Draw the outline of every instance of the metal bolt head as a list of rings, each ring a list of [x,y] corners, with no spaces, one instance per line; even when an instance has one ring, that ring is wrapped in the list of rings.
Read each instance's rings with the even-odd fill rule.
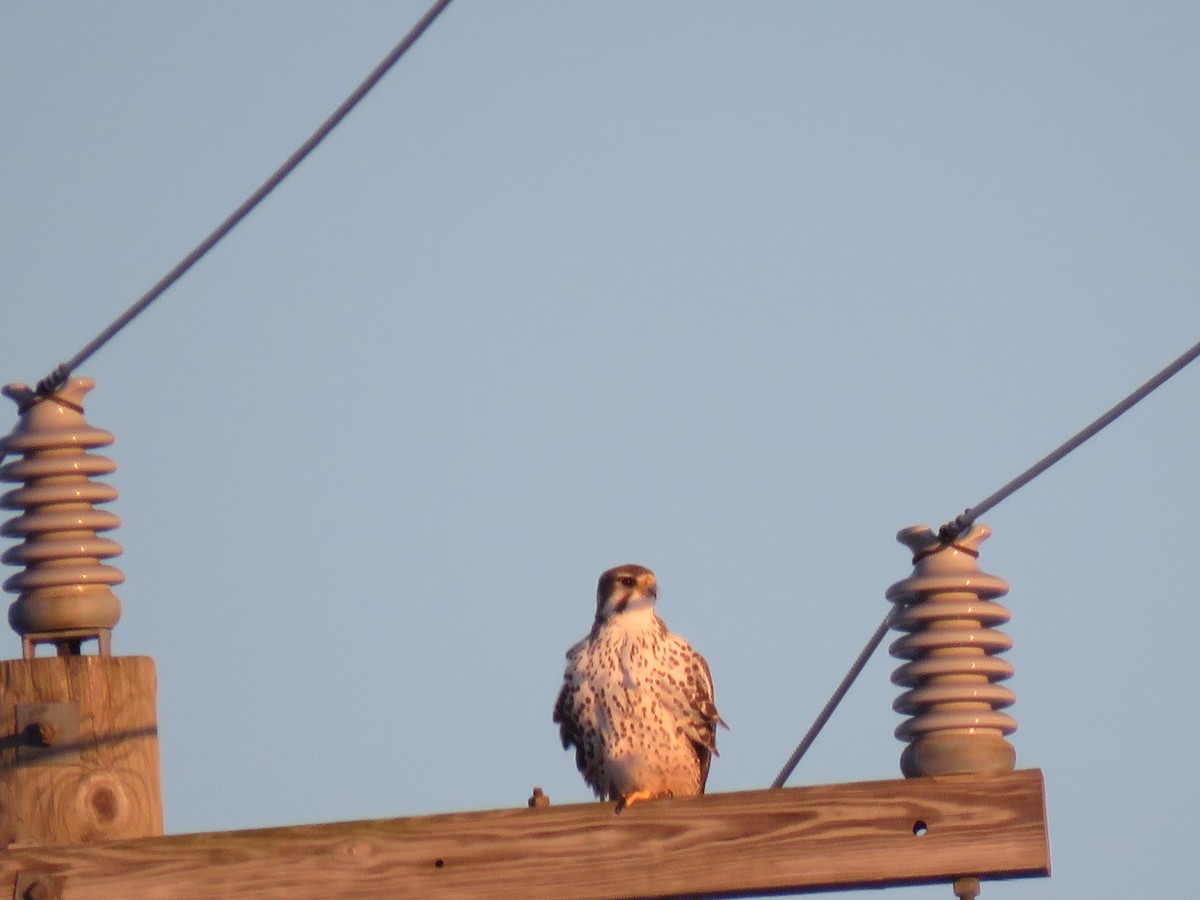
[[[34,737],[40,745],[48,747],[56,745],[59,741],[61,736],[58,728],[51,722],[45,721],[41,721],[34,724]]]
[[[960,877],[953,882],[953,891],[956,897],[960,900],[974,900],[979,896],[981,887],[979,878],[975,877]]]

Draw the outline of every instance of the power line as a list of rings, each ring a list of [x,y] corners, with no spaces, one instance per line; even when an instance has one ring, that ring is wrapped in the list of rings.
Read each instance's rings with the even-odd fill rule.
[[[893,607],[880,623],[802,739],[771,785],[773,789],[782,788],[802,758],[832,715],[890,629],[897,607]]]
[[[1200,356],[1200,341],[1142,385],[1090,424],[1043,458],[979,503],[967,509],[958,517],[942,526],[938,534],[943,543],[951,542],[968,529],[980,515],[984,514],[1102,430],[1134,406],[1193,361]]]
[[[38,395],[47,396],[62,387],[71,373],[96,352],[169,288],[231,231],[289,175],[333,130],[412,46],[445,9],[452,0],[437,0],[404,37],[368,75],[362,82],[312,134],[271,176],[157,283],[73,357],[58,366],[36,386]]]

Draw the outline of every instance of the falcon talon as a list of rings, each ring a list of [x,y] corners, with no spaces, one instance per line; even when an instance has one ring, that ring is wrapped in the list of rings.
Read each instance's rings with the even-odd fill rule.
[[[618,814],[635,803],[641,801],[658,799],[666,795],[643,790],[639,790],[624,796],[619,799],[615,810]]]
[[[657,585],[654,573],[641,565],[623,565],[604,572],[598,582],[595,619],[588,635],[569,650],[563,684],[556,702],[553,719],[558,724],[564,749],[575,748],[576,763],[586,782],[601,800],[616,800],[616,814],[639,800],[692,796],[704,793],[711,760],[716,753],[715,727],[725,724],[715,708],[712,679],[706,660],[683,639],[671,633],[655,612]]]

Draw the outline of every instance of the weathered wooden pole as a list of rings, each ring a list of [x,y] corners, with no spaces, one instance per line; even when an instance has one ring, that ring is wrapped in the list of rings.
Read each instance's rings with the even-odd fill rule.
[[[948,544],[923,525],[902,530],[896,538],[913,552],[913,574],[888,588],[886,597],[898,606],[893,626],[908,633],[892,643],[889,653],[907,661],[893,673],[892,682],[907,688],[894,702],[894,709],[909,716],[896,730],[896,737],[907,744],[901,756],[901,771],[907,777],[1013,772],[1017,753],[1005,737],[1017,728],[1016,720],[1002,711],[1016,700],[1011,690],[997,683],[1012,676],[1014,667],[997,655],[1011,648],[1012,640],[992,627],[1010,620],[1008,609],[993,601],[1009,591],[1005,580],[981,571],[977,562],[979,547],[992,531],[979,523]],[[953,883],[958,898],[974,898],[979,892],[977,873],[964,872]]]
[[[0,497],[0,507],[22,512],[0,528],[0,534],[23,541],[7,550],[0,559],[23,569],[4,582],[4,589],[19,596],[9,609],[9,621],[22,640],[22,658],[0,662],[0,847],[29,846],[159,836],[163,831],[156,711],[156,676],[152,658],[111,656],[111,632],[120,617],[120,604],[110,587],[125,580],[120,571],[100,561],[121,554],[120,544],[96,534],[117,527],[119,519],[92,506],[117,498],[116,490],[91,478],[114,471],[115,463],[89,451],[112,443],[112,434],[89,426],[83,415],[82,400],[95,382],[77,377],[56,394],[42,398],[23,385],[8,385],[2,392],[17,402],[20,418],[12,433],[0,442],[0,456],[22,456],[0,467],[0,481],[22,484]],[[53,647],[54,656],[37,656],[39,646]],[[95,640],[96,654],[84,655],[85,644]]]

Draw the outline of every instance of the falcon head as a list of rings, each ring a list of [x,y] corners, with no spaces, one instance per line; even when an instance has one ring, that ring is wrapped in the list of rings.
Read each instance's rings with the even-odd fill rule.
[[[607,621],[628,611],[653,608],[657,598],[657,587],[655,575],[652,571],[640,565],[628,564],[607,570],[600,577],[597,590],[597,622]]]

